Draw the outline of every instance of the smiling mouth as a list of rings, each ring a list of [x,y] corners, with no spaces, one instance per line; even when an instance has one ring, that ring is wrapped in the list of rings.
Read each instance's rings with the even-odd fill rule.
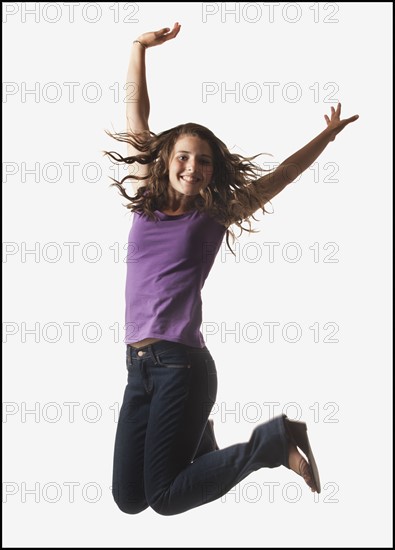
[[[192,184],[198,183],[201,180],[198,178],[196,178],[188,176],[182,176],[179,178],[186,182]]]

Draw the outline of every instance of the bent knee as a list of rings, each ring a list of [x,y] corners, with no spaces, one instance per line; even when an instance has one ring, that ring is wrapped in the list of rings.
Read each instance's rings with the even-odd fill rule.
[[[150,505],[153,511],[160,515],[167,516],[169,516],[177,514],[179,512],[176,512],[165,507],[156,505]]]
[[[148,505],[146,501],[135,502],[127,501],[117,500],[115,501],[119,509],[123,512],[127,514],[137,514],[143,511],[148,508]]]
[[[132,483],[127,484],[113,483],[112,490],[112,496],[119,509],[126,514],[137,514],[148,508],[148,504],[145,495],[143,487],[136,487],[136,484]]]
[[[174,515],[179,513],[184,510],[178,510],[178,507],[173,504],[170,504],[169,500],[163,495],[154,499],[148,499],[148,504],[151,509],[159,515],[168,516]]]

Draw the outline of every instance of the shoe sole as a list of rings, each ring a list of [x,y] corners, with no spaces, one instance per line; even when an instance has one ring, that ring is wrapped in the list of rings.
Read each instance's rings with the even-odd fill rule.
[[[312,450],[307,433],[307,427],[305,423],[298,422],[294,421],[290,421],[289,425],[291,429],[295,444],[299,447],[306,456],[308,460],[312,472],[315,485],[317,489],[317,493],[321,493],[321,487],[319,474],[318,469]]]

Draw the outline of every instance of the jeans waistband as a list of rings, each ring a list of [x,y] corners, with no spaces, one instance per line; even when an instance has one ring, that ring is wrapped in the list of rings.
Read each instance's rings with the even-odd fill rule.
[[[184,344],[178,342],[165,340],[161,340],[156,342],[137,348],[127,344],[127,348],[131,357],[141,358],[145,356],[154,356],[159,353],[161,353],[173,347],[178,346],[181,348],[186,348],[190,350],[203,350],[207,347],[201,348],[193,348]]]

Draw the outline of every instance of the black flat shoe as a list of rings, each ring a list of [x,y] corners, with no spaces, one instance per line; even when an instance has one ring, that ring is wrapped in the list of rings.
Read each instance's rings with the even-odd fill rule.
[[[299,447],[306,456],[310,467],[317,493],[321,493],[321,488],[319,474],[316,462],[312,451],[307,433],[307,427],[305,423],[296,421],[291,421],[287,418],[284,418],[284,424],[290,440],[296,447]]]

